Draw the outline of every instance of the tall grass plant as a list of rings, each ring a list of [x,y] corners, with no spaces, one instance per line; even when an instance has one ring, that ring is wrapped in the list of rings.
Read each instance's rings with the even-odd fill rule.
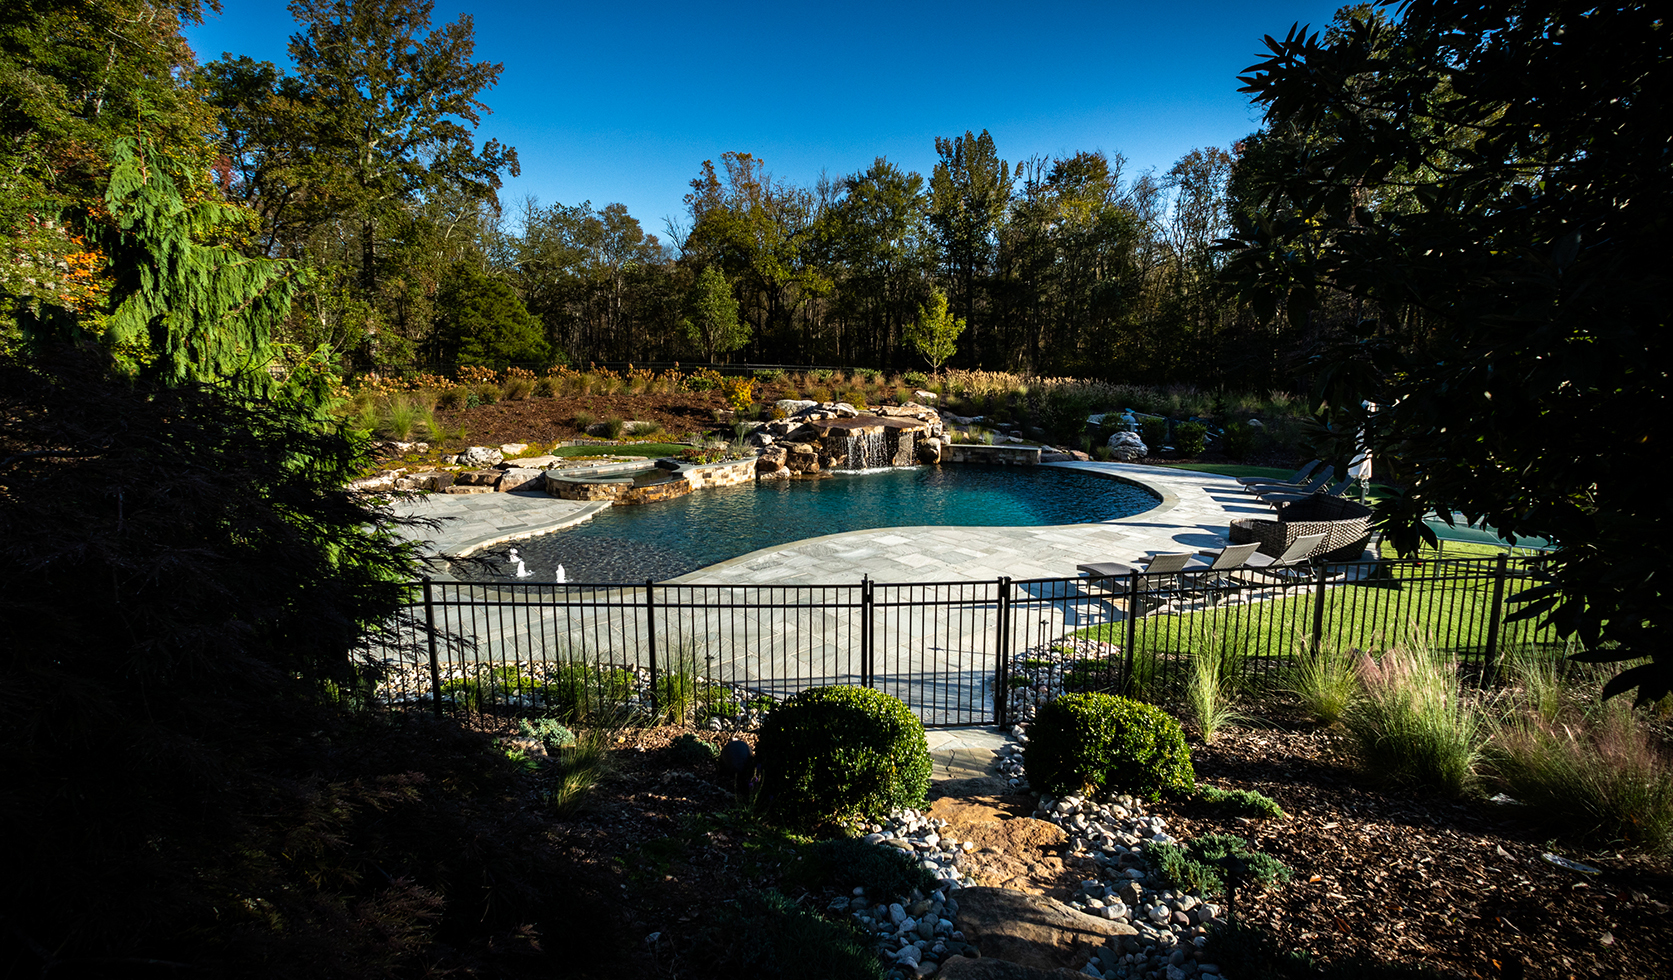
[[[1625,843],[1665,853],[1673,850],[1673,751],[1642,711],[1623,698],[1600,700],[1602,679],[1582,671],[1563,672],[1562,663],[1547,655],[1527,658],[1516,670],[1519,682],[1511,709],[1499,724],[1486,753],[1494,775],[1507,793],[1580,837],[1603,843]]]
[[[1221,728],[1246,722],[1246,717],[1235,708],[1235,690],[1239,675],[1239,658],[1235,650],[1225,643],[1218,632],[1204,631],[1193,640],[1192,671],[1186,683],[1186,702],[1191,720],[1195,723],[1204,742],[1211,743]]]
[[[1327,725],[1336,723],[1344,716],[1360,692],[1359,676],[1356,662],[1359,652],[1343,648],[1341,643],[1322,644],[1318,650],[1312,650],[1306,636],[1298,636],[1297,651],[1291,669],[1288,690],[1299,698],[1304,709],[1319,722]]]
[[[1352,737],[1359,760],[1370,773],[1401,783],[1431,787],[1457,795],[1471,789],[1477,781],[1477,767],[1487,729],[1481,710],[1472,700],[1460,696],[1455,661],[1431,652],[1427,645],[1415,643],[1389,649],[1380,656],[1363,653],[1356,666],[1363,695],[1341,716]]]

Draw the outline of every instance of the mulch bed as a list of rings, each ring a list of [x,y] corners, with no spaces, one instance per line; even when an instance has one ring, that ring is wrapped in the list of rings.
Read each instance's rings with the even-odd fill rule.
[[[1651,977],[1673,962],[1673,932],[1667,924],[1673,901],[1673,861],[1603,846],[1583,848],[1518,805],[1455,799],[1383,786],[1353,768],[1339,734],[1300,723],[1223,731],[1212,745],[1192,747],[1199,778],[1221,788],[1257,790],[1275,799],[1288,814],[1284,820],[1251,822],[1204,819],[1199,806],[1160,804],[1174,834],[1187,838],[1218,831],[1241,834],[1294,869],[1295,879],[1273,892],[1239,901],[1243,922],[1269,928],[1285,949],[1304,949],[1325,960],[1361,954],[1380,961],[1425,964],[1453,977]],[[1547,851],[1603,869],[1595,876],[1559,868],[1541,857]]]
[[[517,442],[544,444],[582,438],[585,434],[576,423],[576,415],[585,413],[595,423],[611,418],[658,423],[666,430],[658,439],[679,440],[691,431],[708,431],[720,424],[726,402],[716,391],[665,395],[594,395],[575,397],[532,397],[463,409],[435,411],[437,422],[450,429],[463,426],[465,443],[476,445],[498,445]]]

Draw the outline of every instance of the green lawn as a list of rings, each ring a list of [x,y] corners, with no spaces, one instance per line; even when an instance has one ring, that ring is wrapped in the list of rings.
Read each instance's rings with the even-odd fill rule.
[[[692,448],[688,445],[657,442],[606,444],[592,444],[562,447],[552,451],[551,455],[562,457],[608,456],[630,456],[646,458],[658,458],[666,456],[675,456]]]
[[[1390,562],[1376,577],[1360,582],[1327,586],[1324,592],[1322,641],[1329,648],[1368,650],[1416,644],[1469,659],[1479,659],[1486,649],[1494,591],[1492,562],[1480,562],[1461,567],[1429,563]],[[1316,586],[1306,583],[1267,592],[1264,601],[1228,603],[1177,615],[1153,613],[1136,620],[1134,679],[1140,693],[1158,701],[1176,696],[1192,653],[1215,650],[1256,687],[1278,682],[1285,665],[1311,638],[1318,606]],[[1529,622],[1505,623],[1502,618],[1519,607],[1507,602],[1502,606],[1497,649],[1501,655],[1536,642],[1556,642]],[[1125,646],[1125,621],[1082,628],[1071,635]],[[1446,558],[1492,558],[1498,551],[1486,546],[1448,545]],[[1517,575],[1514,561],[1503,592],[1506,599],[1535,583]]]

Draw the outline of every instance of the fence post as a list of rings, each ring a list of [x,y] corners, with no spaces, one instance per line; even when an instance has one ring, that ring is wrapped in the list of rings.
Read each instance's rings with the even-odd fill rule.
[[[427,575],[422,577],[426,624],[426,635],[428,643],[428,657],[432,686],[433,711],[439,717],[443,715],[442,696],[436,638],[432,579]]]
[[[1501,608],[1507,576],[1508,552],[1502,551],[1498,554],[1494,575],[1494,587],[1486,643],[1483,679],[1483,687],[1490,687],[1496,684],[1499,662],[1499,653],[1498,648],[1501,623]]]
[[[1310,648],[1310,654],[1316,657],[1322,646],[1327,574],[1325,565],[1321,563],[1314,566],[1315,578],[1315,603]]]
[[[861,687],[872,687],[874,679],[873,648],[873,606],[872,583],[867,574],[862,577],[860,600],[861,610]]]
[[[1011,611],[1010,580],[1009,576],[1000,576],[997,581],[998,595],[997,621],[998,635],[996,647],[998,664],[995,685],[995,721],[997,726],[1003,728],[1008,727],[1008,701],[1010,636],[1009,623]]]
[[[655,625],[654,580],[647,579],[645,585],[647,634],[649,647],[650,677],[650,689],[649,694],[652,718],[659,719],[659,709],[657,695],[658,667]]]
[[[1137,619],[1140,576],[1138,570],[1129,572],[1125,616],[1125,668],[1122,689],[1122,695],[1130,695],[1132,691],[1132,680],[1137,634]]]

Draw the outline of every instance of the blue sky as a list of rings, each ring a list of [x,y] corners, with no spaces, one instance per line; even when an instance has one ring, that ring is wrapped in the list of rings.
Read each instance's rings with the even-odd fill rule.
[[[1228,145],[1258,127],[1259,114],[1237,90],[1236,73],[1258,59],[1263,34],[1283,35],[1294,22],[1327,25],[1340,1],[1116,3],[855,3],[816,6],[779,3],[442,3],[432,18],[437,26],[467,12],[474,18],[478,59],[504,63],[500,84],[483,98],[493,110],[476,133],[517,147],[523,172],[500,192],[509,214],[530,194],[544,204],[623,203],[648,231],[662,233],[665,216],[683,216],[683,197],[702,162],[728,151],[752,152],[778,178],[810,186],[824,169],[834,178],[863,170],[879,155],[927,176],[936,161],[933,139],[989,129],[1002,158],[1012,161],[1092,150],[1125,155],[1129,174],[1165,169],[1192,148]],[[185,32],[202,61],[226,51],[288,66],[287,40],[299,28],[279,0],[225,0],[222,13]]]

